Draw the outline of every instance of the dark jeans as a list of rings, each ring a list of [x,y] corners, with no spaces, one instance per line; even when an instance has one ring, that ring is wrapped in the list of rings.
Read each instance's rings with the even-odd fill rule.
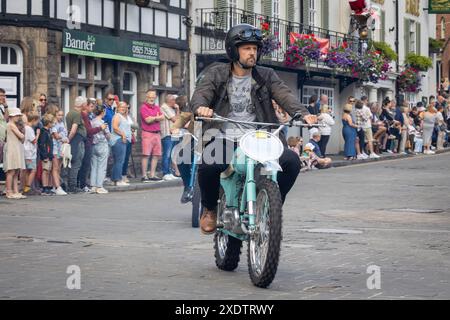
[[[72,158],[71,163],[71,167],[68,176],[68,186],[70,190],[76,189],[78,174],[83,163],[85,148],[85,143],[84,139],[81,135],[78,134],[70,141]]]
[[[360,152],[363,153],[365,152],[365,136],[364,131],[363,129],[359,129],[358,131],[357,129],[357,136],[359,139]]]
[[[91,165],[92,149],[92,145],[87,143],[85,143],[85,150],[83,159],[81,167],[78,174],[78,184],[81,189],[82,189],[87,186],[86,180],[90,171]]]
[[[199,166],[198,176],[202,199],[202,205],[210,210],[214,210],[216,207],[219,195],[220,181],[220,173],[226,170],[229,164],[208,164],[203,162]],[[298,155],[290,149],[285,148],[284,151],[279,160],[280,165],[283,171],[278,173],[277,178],[282,200],[284,202],[287,194],[293,186],[300,171],[301,165]],[[216,140],[212,143],[224,143],[220,140]],[[225,152],[225,145],[223,145],[223,149]],[[226,161],[221,162],[225,163]]]
[[[131,154],[132,148],[132,144],[131,142],[127,142],[126,152],[123,166],[122,171],[122,176],[127,176],[128,171],[129,159]]]
[[[322,156],[322,157],[326,157],[326,150],[327,146],[330,136],[328,135],[322,135],[320,141],[318,143]]]

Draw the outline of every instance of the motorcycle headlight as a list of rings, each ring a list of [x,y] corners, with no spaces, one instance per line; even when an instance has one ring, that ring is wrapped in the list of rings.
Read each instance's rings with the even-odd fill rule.
[[[240,147],[246,156],[261,163],[274,160],[278,160],[283,153],[284,147],[282,143],[279,138],[271,133],[260,130],[247,132],[240,140]]]

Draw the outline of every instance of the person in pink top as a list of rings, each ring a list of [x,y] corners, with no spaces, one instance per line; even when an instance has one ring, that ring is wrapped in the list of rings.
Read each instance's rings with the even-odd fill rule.
[[[162,154],[160,131],[161,131],[160,123],[165,118],[161,111],[159,106],[155,102],[157,96],[155,90],[149,89],[146,94],[146,102],[143,103],[140,108],[141,125],[142,131],[142,151],[143,155],[142,160],[142,182],[157,181],[162,180],[155,175],[156,168],[158,161]],[[152,155],[150,173],[150,177],[147,176],[148,160]]]

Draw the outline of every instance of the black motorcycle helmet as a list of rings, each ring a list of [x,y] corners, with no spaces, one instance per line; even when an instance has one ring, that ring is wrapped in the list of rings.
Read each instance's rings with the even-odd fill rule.
[[[256,61],[259,60],[262,47],[262,34],[261,30],[249,24],[240,24],[231,28],[226,35],[225,44],[226,51],[229,58],[232,62],[239,62],[239,56],[238,47],[243,44],[256,44],[258,48]]]

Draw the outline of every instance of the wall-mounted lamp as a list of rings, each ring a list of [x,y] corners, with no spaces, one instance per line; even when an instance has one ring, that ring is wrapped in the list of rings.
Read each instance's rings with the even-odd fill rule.
[[[183,16],[182,21],[182,23],[188,27],[191,27],[193,22],[192,18],[189,16]]]

